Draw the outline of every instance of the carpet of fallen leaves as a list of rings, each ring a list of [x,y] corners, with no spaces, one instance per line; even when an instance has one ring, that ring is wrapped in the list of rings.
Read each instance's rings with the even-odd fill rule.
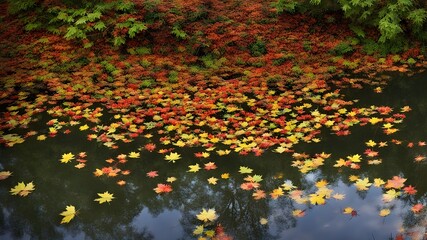
[[[266,151],[292,154],[294,160],[290,164],[304,174],[314,171],[326,161],[337,161],[333,167],[359,169],[362,161],[371,164],[382,164],[377,149],[399,143],[398,139],[391,142],[369,141],[365,152],[337,159],[327,153],[311,155],[295,152],[294,147],[300,143],[316,143],[322,141],[319,134],[326,131],[339,136],[350,135],[354,126],[380,125],[384,135],[391,135],[397,132],[411,106],[380,106],[356,107],[354,100],[346,100],[341,89],[368,86],[379,94],[388,80],[375,78],[376,73],[389,70],[408,71],[405,61],[410,57],[416,59],[418,68],[427,64],[416,47],[400,55],[379,56],[363,54],[361,47],[355,46],[354,52],[344,56],[334,56],[330,50],[353,35],[345,25],[325,21],[329,16],[319,19],[298,15],[273,18],[263,11],[261,3],[250,7],[241,6],[238,12],[225,3],[211,14],[227,16],[229,21],[204,23],[196,22],[184,27],[188,33],[204,32],[204,37],[197,44],[189,40],[172,39],[166,31],[157,31],[130,41],[126,47],[115,49],[100,40],[90,50],[46,32],[23,33],[20,25],[10,18],[3,19],[1,30],[0,107],[0,143],[6,147],[22,144],[30,137],[40,141],[81,131],[86,133],[87,141],[96,141],[108,148],[119,149],[122,144],[130,143],[139,138],[147,139],[147,144],[130,152],[125,152],[112,159],[100,159],[107,164],[102,168],[92,169],[96,177],[117,177],[117,184],[126,186],[126,176],[133,173],[125,167],[128,160],[142,158],[146,151],[157,152],[163,156],[166,164],[173,164],[177,161],[188,161],[188,175],[203,170],[212,170],[218,167],[211,157],[219,158],[232,152],[242,155],[260,156]],[[327,181],[320,179],[315,185],[317,189],[303,190],[286,181],[270,191],[263,188],[261,175],[249,167],[241,166],[239,172],[245,176],[240,189],[252,191],[254,199],[287,197],[298,203],[321,206],[330,199],[343,200],[345,195],[332,190]],[[406,179],[397,175],[390,179],[351,176],[350,180],[359,191],[365,191],[372,187],[383,188],[384,208],[377,211],[383,218],[391,213],[386,204],[399,197],[416,194],[417,190],[413,186],[405,184]],[[203,227],[218,218],[214,209],[202,209],[197,218],[203,222],[194,231],[195,235],[221,239],[230,238],[219,225],[216,231]],[[64,164],[74,164],[77,169],[85,168],[87,156],[78,150],[57,156],[57,161]],[[11,190],[11,194],[30,197],[32,192],[37,190],[37,179],[27,185],[17,178],[18,185]],[[267,52],[260,56],[252,56],[248,46],[258,38],[265,42]],[[152,190],[160,195],[173,191],[175,177],[171,176]],[[194,153],[194,160],[182,159],[177,148],[203,147],[204,151]],[[61,223],[68,223],[75,215],[75,206],[65,206],[67,211],[60,213],[64,218]],[[100,203],[119,200],[107,191],[94,200]],[[231,173],[223,173],[220,179],[211,176],[205,183],[215,185],[229,178]],[[417,214],[424,210],[424,203],[413,203],[412,211]],[[208,45],[203,56],[198,56],[193,50],[203,44]],[[150,46],[151,50],[143,55],[134,53],[139,46]],[[40,120],[48,118],[42,129],[32,130],[32,125]],[[348,206],[342,213],[357,217],[357,211]],[[303,217],[306,209],[294,209],[293,216]],[[146,172],[148,178],[158,177],[158,171]],[[6,170],[0,173],[0,180],[12,175]],[[419,155],[413,161],[422,162],[427,156]],[[261,219],[260,224],[267,224],[267,219]],[[412,145],[425,146],[424,141]]]

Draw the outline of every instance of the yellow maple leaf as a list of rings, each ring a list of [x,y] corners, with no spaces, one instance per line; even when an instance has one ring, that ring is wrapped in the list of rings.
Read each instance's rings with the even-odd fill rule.
[[[61,224],[68,223],[74,218],[76,214],[76,210],[74,206],[72,205],[68,205],[67,207],[66,205],[66,210],[60,213],[61,216],[63,216],[62,221],[61,219]]]
[[[81,131],[84,131],[90,128],[89,127],[86,123],[85,125],[79,127],[80,132]]]
[[[175,177],[168,177],[166,181],[170,183],[171,183],[177,180],[177,178]]]
[[[114,198],[113,194],[112,194],[107,191],[103,193],[97,193],[100,198],[95,199],[94,201],[98,201],[100,205],[101,204],[107,202],[111,202]]]
[[[223,173],[222,175],[221,173],[221,178],[224,179],[228,179],[229,177],[229,173]]]
[[[296,217],[303,217],[305,214],[305,210],[297,209],[296,209],[292,211],[292,215]]]
[[[194,235],[199,235],[203,234],[204,230],[204,226],[203,225],[200,225],[196,226],[196,227],[193,232]]]
[[[402,192],[398,191],[394,190],[396,189],[391,189],[389,190],[385,193],[382,195],[382,200],[385,202],[390,202],[402,194],[400,193]]]
[[[37,140],[39,141],[43,141],[47,139],[46,135],[42,134],[42,135],[37,136]]]
[[[370,140],[367,142],[364,143],[369,147],[373,147],[377,145],[377,143],[375,141],[371,140]]]
[[[381,209],[379,213],[379,216],[383,217],[388,216],[391,212],[391,210],[389,209]]]
[[[218,179],[214,177],[210,177],[212,178],[207,179],[209,184],[216,185],[218,180]]]
[[[350,177],[349,175],[349,180],[352,182],[354,182],[358,180],[359,178],[359,176],[355,175],[351,175]]]
[[[380,187],[385,184],[385,180],[384,182],[381,178],[375,178],[374,180],[374,184],[372,184],[376,187]]]
[[[358,179],[354,184],[359,191],[367,190],[370,188],[368,187],[372,185],[372,183],[369,183],[369,179],[367,178],[363,178],[365,179]]]
[[[175,163],[175,161],[181,159],[181,158],[180,154],[174,152],[170,153],[171,154],[165,156],[165,160],[170,162]]]
[[[26,196],[30,193],[35,190],[35,185],[31,182],[27,184],[23,183],[25,182],[19,182],[15,187],[11,188],[10,193],[13,195]]]
[[[321,188],[326,186],[327,184],[328,186],[328,182],[325,180],[323,179],[321,180],[317,182],[316,182],[315,186],[318,188]]]
[[[218,216],[216,215],[216,211],[214,209],[210,209],[206,210],[204,207],[201,212],[197,215],[196,214],[197,218],[198,219],[204,222],[210,222],[216,220]]]
[[[268,219],[264,218],[260,218],[260,221],[259,221],[261,225],[266,225],[268,223]]]
[[[334,167],[339,167],[346,166],[346,161],[343,159],[341,158],[335,162],[337,163],[332,166]]]
[[[310,194],[309,199],[311,204],[316,205],[321,205],[325,204],[326,201],[325,200],[324,196],[317,194]]]
[[[354,209],[350,207],[346,207],[343,211],[344,214],[352,214],[352,213]]]
[[[130,152],[128,156],[130,158],[139,158],[140,157],[140,153],[138,152]]]
[[[358,154],[354,154],[356,155],[348,156],[347,155],[347,159],[353,162],[361,162],[361,156]]]
[[[189,165],[189,169],[188,172],[196,172],[200,170],[200,168],[199,164],[194,164],[196,165]]]
[[[61,163],[67,163],[74,159],[75,155],[70,152],[71,153],[65,153],[63,154],[61,159],[60,160]]]

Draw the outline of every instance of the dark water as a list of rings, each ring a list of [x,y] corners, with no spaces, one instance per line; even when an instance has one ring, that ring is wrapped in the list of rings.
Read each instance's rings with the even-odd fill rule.
[[[163,161],[164,155],[143,151],[140,159],[129,159],[122,169],[130,170],[131,174],[122,178],[101,176],[94,177],[94,169],[109,166],[104,160],[134,151],[148,142],[142,138],[113,150],[94,142],[87,141],[84,133],[78,131],[41,141],[32,138],[11,148],[0,148],[0,170],[13,171],[13,176],[0,182],[0,239],[194,239],[193,230],[202,223],[195,216],[203,209],[214,208],[218,216],[216,223],[220,223],[227,234],[237,239],[393,239],[402,231],[409,240],[411,232],[413,239],[422,239],[427,229],[426,210],[416,215],[410,209],[414,203],[427,203],[427,164],[414,162],[414,156],[427,154],[427,146],[417,146],[417,141],[427,141],[427,73],[418,74],[412,77],[394,73],[388,86],[384,88],[382,94],[375,93],[371,88],[343,91],[348,99],[360,99],[356,106],[390,106],[396,109],[409,105],[413,110],[407,114],[397,133],[387,136],[382,133],[381,125],[352,128],[352,134],[348,136],[336,136],[324,131],[321,136],[322,142],[315,144],[300,144],[296,146],[296,151],[311,154],[323,152],[331,153],[331,157],[325,160],[325,165],[307,174],[300,173],[297,168],[291,166],[293,159],[290,154],[279,154],[269,151],[258,157],[252,155],[240,156],[234,153],[221,158],[214,154],[207,160],[195,160],[194,153],[204,150],[200,148],[176,149],[183,157],[174,164]],[[332,192],[345,194],[344,200],[328,199],[325,205],[299,204],[287,197],[254,200],[251,192],[240,189],[245,175],[238,173],[240,165],[254,169],[253,174],[263,175],[262,186],[271,190],[290,180],[299,189],[309,192],[320,179],[326,179]],[[370,187],[368,191],[358,191],[348,179],[352,174],[371,179],[381,178],[385,181],[399,175],[407,179],[405,185],[415,186],[418,191],[415,195],[400,197],[387,204],[382,201],[383,188]],[[375,141],[387,141],[388,147],[378,149],[382,164],[378,165],[363,164],[360,170],[334,168],[335,161],[346,156],[363,153],[367,147],[364,143],[371,139]],[[61,155],[70,152],[87,152],[87,166],[82,169],[74,168],[74,164],[63,164],[59,162]],[[8,191],[20,181],[35,183],[37,189],[27,197],[12,196]],[[69,224],[61,225],[61,213],[67,205],[75,205],[79,213]],[[174,176],[178,180],[170,184],[174,190],[170,193],[158,195],[153,190],[158,183],[166,183],[166,178]],[[209,171],[201,170],[195,174],[187,172],[188,166],[198,162],[201,166],[210,161],[214,161],[219,168]],[[99,204],[94,201],[96,193],[106,192],[114,193],[115,198],[111,203]],[[292,212],[295,208],[305,210],[305,217],[293,217]],[[378,216],[379,210],[386,207],[392,210],[389,216],[383,217]],[[358,213],[353,217],[342,212],[347,207],[352,207]],[[146,175],[150,171],[158,171],[159,177],[149,179]],[[217,185],[210,185],[206,180],[211,177],[219,178]],[[230,173],[230,179],[221,179],[221,173]],[[120,186],[115,183],[124,178],[128,184]],[[264,225],[259,223],[261,218],[266,218],[269,222]],[[393,144],[392,139],[403,141],[400,145]],[[415,142],[414,148],[407,147],[408,142]]]

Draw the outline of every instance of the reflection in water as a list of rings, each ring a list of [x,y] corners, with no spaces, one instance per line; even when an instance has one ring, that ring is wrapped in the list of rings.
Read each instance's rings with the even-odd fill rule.
[[[182,160],[173,164],[158,160],[162,158],[160,154],[144,152],[142,159],[129,161],[124,167],[133,172],[125,178],[127,183],[124,187],[116,185],[117,177],[93,177],[93,170],[105,166],[105,160],[135,150],[135,145],[131,144],[120,146],[119,150],[111,150],[92,142],[81,141],[87,137],[80,133],[49,139],[42,143],[33,139],[12,148],[0,148],[0,160],[2,168],[13,172],[13,177],[0,181],[0,239],[192,239],[194,228],[202,223],[195,216],[204,208],[213,208],[219,216],[215,224],[206,227],[214,230],[217,224],[221,224],[227,234],[237,239],[384,239],[395,238],[401,228],[422,238],[426,231],[426,210],[416,215],[410,209],[415,203],[427,203],[427,183],[419,176],[424,176],[427,170],[427,164],[414,163],[414,156],[427,153],[427,148],[409,148],[404,145],[411,141],[427,141],[427,107],[427,97],[424,93],[427,83],[427,74],[407,79],[397,75],[382,94],[377,94],[368,89],[346,93],[349,99],[362,96],[359,106],[388,105],[398,108],[409,105],[414,109],[404,121],[404,126],[393,136],[382,136],[381,126],[355,127],[350,136],[339,137],[325,133],[321,136],[322,142],[318,144],[301,144],[296,147],[298,152],[305,152],[310,155],[324,151],[333,155],[317,170],[305,175],[291,166],[291,154],[278,154],[268,151],[260,157],[232,154],[217,159],[213,157],[209,160],[215,162],[219,169],[194,173],[187,172],[189,164],[206,163],[194,157],[194,153],[202,149],[196,148],[182,149]],[[346,194],[344,200],[328,199],[325,205],[318,206],[299,204],[287,197],[253,200],[252,191],[241,190],[240,186],[247,175],[238,173],[239,166],[246,166],[254,169],[254,174],[262,175],[261,187],[267,194],[286,181],[290,181],[298,188],[309,194],[315,191],[315,183],[324,178],[334,193]],[[375,178],[389,179],[397,175],[407,178],[407,185],[415,186],[418,191],[415,196],[402,196],[388,203],[382,201],[383,188],[372,187],[367,191],[357,191],[348,176],[356,174],[371,181]],[[334,168],[335,161],[350,155],[363,153],[366,148],[364,143],[370,139],[390,142],[394,137],[406,143],[377,150],[382,160],[382,165],[368,165],[363,162],[360,170]],[[63,152],[75,152],[76,148],[87,153],[87,167],[76,170],[72,165],[60,164],[58,160]],[[10,196],[9,191],[18,181],[35,182],[36,190],[27,197]],[[60,212],[70,203],[79,209],[76,218],[66,225],[60,225]],[[159,195],[153,191],[157,184],[172,176],[178,179],[171,184],[173,192]],[[97,192],[108,191],[114,193],[115,199],[109,204],[99,204],[93,201]],[[390,208],[392,214],[381,218],[377,213],[385,207]],[[305,210],[305,217],[294,217],[292,212],[295,208]],[[357,215],[353,216],[342,213],[347,206],[357,210]],[[145,173],[156,170],[160,175],[155,178],[148,178]],[[210,185],[206,180],[211,177],[219,178],[217,185]],[[230,173],[230,179],[221,179],[221,173]],[[269,219],[266,225],[259,224],[261,218]],[[145,142],[136,140],[135,144],[142,146]]]

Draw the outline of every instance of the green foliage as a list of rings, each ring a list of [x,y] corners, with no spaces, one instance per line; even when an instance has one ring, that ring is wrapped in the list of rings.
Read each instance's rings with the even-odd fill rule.
[[[367,28],[373,27],[377,28],[380,35],[377,41],[381,46],[380,52],[384,52],[387,48],[391,52],[402,50],[406,47],[406,35],[410,34],[414,37],[422,41],[427,41],[427,6],[416,0],[393,0],[389,1],[375,0],[341,0],[337,1],[323,0],[278,0],[274,5],[278,12],[304,12],[308,9],[312,9],[316,10],[320,9],[327,10],[336,8],[341,10],[345,17],[351,20],[349,27],[358,37],[362,39],[366,37],[365,30]],[[368,52],[372,52],[372,47]]]
[[[8,1],[9,5],[8,6],[8,12],[12,14],[15,14],[19,12],[28,10],[36,6],[36,0],[16,0],[14,1]]]
[[[353,47],[348,43],[346,42],[341,42],[332,49],[331,52],[332,53],[339,56],[346,55],[344,54],[350,53],[354,51]]]
[[[171,71],[170,71],[168,75],[168,79],[170,83],[177,83],[178,81],[178,77],[179,73],[177,71],[173,70]]]
[[[187,37],[187,35],[185,31],[183,31],[179,25],[175,25],[172,30],[171,33],[179,39],[186,39]]]
[[[266,45],[264,41],[260,39],[257,39],[256,41],[249,46],[250,51],[252,56],[257,57],[261,56],[267,53]]]
[[[218,59],[219,58],[214,57],[214,55],[213,54],[209,54],[200,58],[203,63],[203,65],[207,68],[215,69],[215,70],[220,68],[227,60],[227,59],[223,57]]]

